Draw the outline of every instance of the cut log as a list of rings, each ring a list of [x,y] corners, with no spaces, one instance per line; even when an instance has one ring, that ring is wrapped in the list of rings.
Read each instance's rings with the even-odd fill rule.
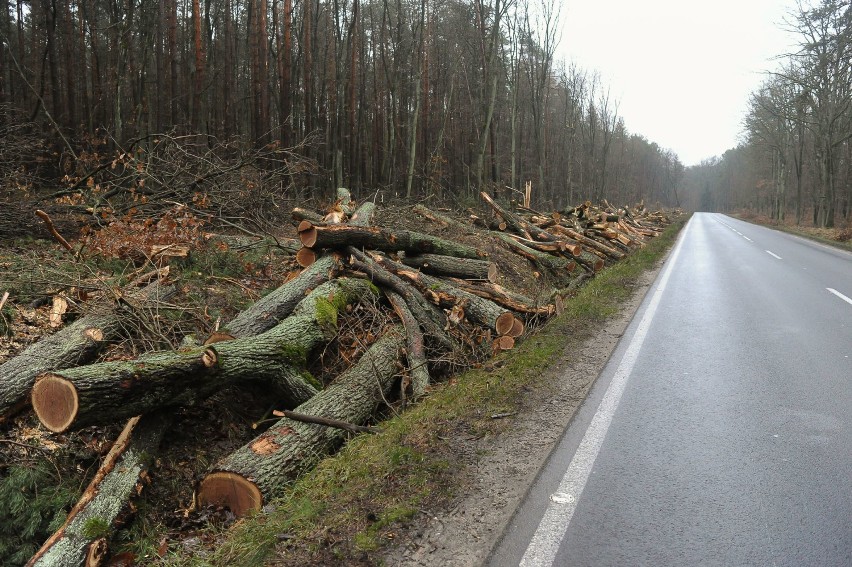
[[[336,205],[347,217],[351,217],[355,210],[355,201],[352,200],[350,191],[346,188],[341,187],[337,189],[337,200]]]
[[[507,335],[496,338],[492,343],[492,349],[495,353],[497,352],[509,350],[513,349],[515,345],[515,341],[513,337]]]
[[[60,432],[89,425],[110,423],[157,409],[197,402],[229,385],[243,381],[260,381],[274,387],[276,395],[287,405],[292,407],[304,402],[316,393],[316,388],[305,380],[304,369],[309,353],[332,337],[336,330],[337,310],[371,292],[368,284],[362,280],[338,279],[321,285],[299,303],[293,314],[277,326],[261,335],[203,346],[183,352],[157,352],[144,355],[135,360],[108,362],[43,374],[36,381],[31,398],[37,417],[51,431]]]
[[[576,264],[571,260],[536,250],[522,244],[507,234],[496,232],[492,233],[508,244],[513,251],[526,258],[532,262],[541,269],[547,269],[555,273],[570,273],[576,268]]]
[[[407,343],[406,354],[410,378],[411,393],[410,398],[416,400],[423,396],[429,384],[430,380],[424,346],[424,338],[417,321],[404,300],[399,294],[391,291],[384,292],[402,322],[405,330]]]
[[[296,253],[295,258],[299,266],[303,268],[307,268],[313,265],[316,261],[317,257],[317,253],[313,249],[305,247],[301,247]]]
[[[496,284],[481,282],[474,283],[450,277],[449,281],[454,285],[464,290],[494,302],[515,312],[549,316],[552,315],[554,307],[549,304],[542,304],[532,299],[510,291]]]
[[[412,270],[401,264],[394,262],[386,257],[382,257],[377,260],[390,271],[412,282],[422,294],[435,304],[445,309],[451,309],[458,305],[462,305],[467,318],[476,323],[494,330],[499,335],[511,328],[514,316],[506,309],[489,300],[460,289],[443,280]]]
[[[624,258],[625,254],[608,245],[586,236],[573,229],[559,225],[552,228],[554,231],[567,236],[587,247],[601,252],[612,259],[617,260]]]
[[[227,507],[238,516],[258,510],[273,498],[282,494],[292,480],[313,467],[325,455],[337,449],[345,440],[347,433],[339,429],[294,421],[284,417],[264,433],[215,465],[201,482],[197,492],[200,505],[214,504]],[[334,419],[360,425],[368,421],[393,385],[397,374],[401,350],[405,341],[403,332],[397,328],[392,328],[367,350],[358,362],[347,370],[332,384],[310,400],[296,408],[297,413]]]
[[[473,232],[473,228],[470,224],[464,223],[442,214],[433,211],[421,204],[418,204],[411,208],[413,212],[435,223],[441,224],[446,227],[452,227],[465,233],[469,233]]]
[[[372,219],[374,215],[376,206],[375,203],[369,201],[364,203],[353,212],[348,223],[353,226],[368,226],[372,223]]]
[[[158,301],[165,300],[172,296],[176,290],[171,286],[164,286],[155,281],[139,291],[126,293],[126,297],[110,305],[95,306],[91,313],[27,348],[15,357],[0,365],[0,422],[4,421],[28,405],[28,396],[37,375],[48,371],[65,369],[89,362],[108,344],[127,335],[128,319],[135,316],[134,311]]]
[[[458,258],[433,254],[420,254],[418,255],[406,255],[401,261],[406,265],[418,268],[424,272],[433,275],[454,277],[464,279],[473,279],[486,280],[493,283],[497,278],[497,268],[495,263],[485,260],[462,258]]]
[[[584,250],[579,256],[575,257],[575,261],[589,271],[593,273],[596,273],[603,269],[605,265],[604,259],[589,252]]]
[[[299,238],[304,246],[317,249],[324,248],[339,249],[349,246],[391,252],[404,251],[408,253],[433,253],[456,257],[477,259],[486,255],[468,246],[417,232],[409,231],[397,231],[392,233],[376,227],[365,227],[350,225],[314,225],[304,222],[299,225]]]
[[[337,274],[341,268],[339,261],[336,257],[329,255],[320,259],[296,277],[265,296],[239,314],[221,329],[238,338],[256,336],[272,328],[292,313],[298,303],[303,300],[308,293]]]
[[[96,521],[100,528],[113,528],[127,510],[130,499],[138,495],[144,485],[142,475],[150,464],[171,419],[159,413],[146,416],[131,418],[117,439],[81,498],[71,511],[62,527],[49,538],[27,564],[28,567],[59,567],[85,565],[101,565],[107,553],[105,539],[93,535],[89,524]]]
[[[359,250],[352,248],[351,253],[350,266],[354,269],[366,274],[372,282],[386,289],[394,291],[403,299],[422,328],[427,339],[441,349],[454,352],[462,348],[444,330],[446,320],[444,315],[435,305],[431,303],[411,284],[394,274]]]
[[[296,207],[291,211],[291,215],[294,220],[300,221],[307,221],[311,223],[323,223],[323,215],[307,209]]]

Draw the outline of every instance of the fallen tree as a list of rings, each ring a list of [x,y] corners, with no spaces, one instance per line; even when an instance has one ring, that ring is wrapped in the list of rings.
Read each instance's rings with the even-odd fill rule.
[[[111,533],[119,517],[127,510],[130,499],[141,491],[143,482],[141,477],[151,463],[171,418],[163,414],[152,414],[130,419],[106,456],[79,501],[69,513],[63,525],[42,546],[26,565],[30,567],[43,567],[96,566],[104,564],[108,550],[107,536]]]
[[[200,505],[213,504],[225,506],[238,515],[260,508],[272,498],[281,494],[292,480],[314,466],[319,460],[339,446],[346,437],[346,432],[341,429],[283,418],[258,437],[214,465],[198,486],[198,498]],[[366,423],[391,389],[400,367],[400,352],[405,342],[404,334],[400,328],[393,327],[367,350],[359,361],[316,396],[296,409],[297,413],[338,420],[357,425]]]
[[[316,393],[316,388],[304,379],[304,367],[310,352],[331,338],[336,328],[336,311],[371,291],[365,281],[340,279],[324,283],[301,301],[290,317],[261,335],[211,344],[181,352],[170,351],[149,353],[135,360],[108,362],[46,373],[39,376],[32,390],[31,401],[36,414],[43,425],[51,431],[60,432],[89,425],[111,423],[150,411],[197,402],[229,385],[249,380],[269,384],[285,404],[294,406],[304,402]]]
[[[65,369],[81,365],[93,360],[106,345],[129,335],[132,328],[130,322],[139,317],[141,312],[157,302],[167,300],[176,290],[172,287],[156,281],[137,291],[131,290],[116,295],[110,303],[93,306],[91,312],[53,334],[35,343],[13,358],[0,365],[0,422],[4,421],[26,407],[31,389],[37,376],[48,371]]]

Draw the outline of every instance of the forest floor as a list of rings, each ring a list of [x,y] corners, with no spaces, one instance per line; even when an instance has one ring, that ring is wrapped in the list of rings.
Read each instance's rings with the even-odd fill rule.
[[[383,435],[360,436],[293,486],[290,495],[251,518],[237,520],[226,510],[194,506],[195,483],[210,465],[254,437],[271,410],[262,391],[232,387],[197,405],[178,409],[141,497],[135,501],[131,517],[112,545],[117,555],[132,564],[195,565],[417,564],[430,565],[468,565],[481,563],[525,490],[609,356],[683,222],[683,217],[648,247],[594,277],[566,306],[566,313],[544,325],[531,324],[519,348],[432,387],[424,402],[403,411],[399,400],[391,400],[384,410]],[[188,333],[203,337],[299,269],[291,257],[267,243],[229,247],[209,241],[194,248],[187,258],[172,259],[170,279],[176,283],[179,294],[151,318],[136,340],[114,345],[101,360],[127,359],[154,348],[175,348]],[[10,290],[10,299],[0,312],[0,364],[85,311],[88,303],[124,284],[141,270],[138,260],[93,253],[75,261],[53,241],[19,239],[0,245],[0,295]],[[77,498],[123,424],[58,435],[44,431],[30,411],[17,418],[0,436],[0,499],[10,487],[15,467],[39,471],[35,492],[47,485],[68,489],[50,501],[30,503],[42,519],[26,540],[14,523],[25,519],[4,519],[20,552],[8,565],[33,552]],[[536,275],[527,262],[473,227],[464,235],[411,213],[408,206],[381,206],[374,224],[388,228],[416,230],[484,248],[499,268],[501,285],[532,297],[559,286],[546,275]],[[347,349],[347,333],[359,332],[357,313],[340,321],[341,333],[327,352]],[[61,292],[69,300],[63,323],[51,322],[52,298]],[[330,381],[336,369],[317,366],[321,381]],[[288,228],[279,237],[292,239],[296,230]]]

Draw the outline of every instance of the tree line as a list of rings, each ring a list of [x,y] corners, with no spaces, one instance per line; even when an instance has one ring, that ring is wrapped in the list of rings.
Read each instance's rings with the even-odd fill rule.
[[[532,182],[534,202],[559,207],[584,199],[676,203],[685,168],[675,154],[628,130],[618,113],[618,105],[596,73],[556,58],[560,24],[559,2],[545,0],[0,0],[0,108],[14,109],[39,126],[65,156],[60,168],[72,181],[86,174],[76,152],[117,152],[131,144],[138,149],[159,134],[179,135],[183,143],[219,147],[288,148],[312,165],[289,177],[290,185],[321,193],[343,185],[357,192],[381,189],[406,198],[428,197],[472,201],[481,188],[506,199]]]
[[[819,227],[832,227],[852,221],[852,4],[845,0],[819,0],[809,3],[799,0],[785,24],[798,40],[793,52],[779,55],[780,64],[751,95],[743,126],[744,140],[740,146],[690,169],[686,180],[688,200],[693,208],[722,211],[748,209],[780,221],[793,214],[797,225],[807,222]]]

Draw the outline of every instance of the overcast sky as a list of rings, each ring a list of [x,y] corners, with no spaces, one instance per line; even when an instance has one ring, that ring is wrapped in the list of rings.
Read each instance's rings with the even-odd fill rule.
[[[610,86],[612,95],[620,101],[619,112],[630,132],[640,134],[663,147],[672,149],[688,167],[706,158],[721,154],[737,145],[749,94],[756,89],[765,77],[760,72],[777,67],[774,57],[789,50],[795,38],[783,30],[781,25],[792,3],[787,0],[564,0],[561,13],[562,34],[558,52],[562,59],[574,61],[586,69],[599,71],[604,84]]]

